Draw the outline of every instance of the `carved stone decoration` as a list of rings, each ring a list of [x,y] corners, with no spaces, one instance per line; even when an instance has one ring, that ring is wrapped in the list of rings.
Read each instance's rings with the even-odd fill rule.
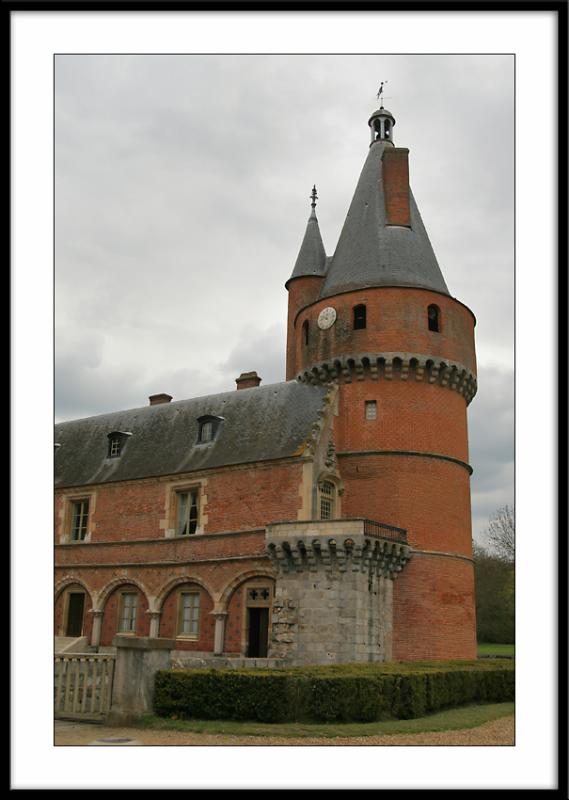
[[[332,439],[330,439],[327,449],[325,460],[325,464],[327,468],[331,469],[335,469],[336,465],[336,452],[334,443]]]

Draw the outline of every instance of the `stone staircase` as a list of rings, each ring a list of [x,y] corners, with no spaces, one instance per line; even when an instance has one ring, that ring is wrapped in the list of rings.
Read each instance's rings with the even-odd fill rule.
[[[86,653],[95,652],[96,649],[89,645],[88,637],[71,637],[55,636],[55,654],[72,653]]]

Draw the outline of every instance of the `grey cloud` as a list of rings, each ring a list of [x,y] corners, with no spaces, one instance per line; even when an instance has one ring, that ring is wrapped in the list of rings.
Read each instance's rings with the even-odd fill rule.
[[[488,517],[499,508],[507,504],[514,506],[513,484],[514,470],[514,413],[513,409],[514,383],[513,371],[494,368],[480,368],[478,376],[479,391],[469,407],[469,425],[470,461],[474,471],[471,481],[473,516],[473,532],[478,539],[483,540],[482,533],[488,522]]]
[[[320,198],[317,211],[327,254],[333,253],[369,144],[367,120],[378,103],[375,94],[380,80],[387,80],[385,105],[396,115],[395,144],[410,148],[410,180],[449,290],[475,312],[480,389],[469,411],[475,531],[496,503],[512,501],[511,373],[513,338],[513,58],[506,56],[56,56],[56,406],[59,419],[146,404],[148,394],[164,390],[177,398],[233,389],[239,372],[256,368],[265,383],[284,379],[286,295],[283,285],[293,268],[308,217],[310,188],[316,183]]]

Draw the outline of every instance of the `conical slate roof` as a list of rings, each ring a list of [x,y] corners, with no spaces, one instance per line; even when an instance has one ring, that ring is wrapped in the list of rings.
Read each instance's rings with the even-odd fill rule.
[[[379,286],[403,286],[430,289],[447,294],[449,293],[412,194],[409,189],[411,227],[387,224],[384,193],[382,156],[386,147],[391,148],[391,143],[379,141],[372,144],[361,174],[333,257],[322,288],[321,297],[327,297],[343,291]]]
[[[327,260],[317,218],[314,209],[313,209],[308,221],[306,230],[295,265],[289,281],[296,277],[307,276],[322,276],[326,275]]]

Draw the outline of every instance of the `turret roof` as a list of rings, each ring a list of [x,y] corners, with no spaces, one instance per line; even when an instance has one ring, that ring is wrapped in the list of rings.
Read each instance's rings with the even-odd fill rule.
[[[383,179],[383,164],[382,157],[385,149],[393,146],[390,142],[377,141],[371,145],[368,156],[365,162],[333,257],[330,263],[320,296],[327,297],[343,291],[379,286],[401,286],[423,288],[449,294],[412,193],[409,188],[411,226],[387,225]]]
[[[314,209],[313,209],[309,218],[303,240],[300,249],[292,274],[289,279],[289,281],[296,277],[307,276],[323,276],[326,274],[327,262],[326,254],[321,235],[317,218]]]

